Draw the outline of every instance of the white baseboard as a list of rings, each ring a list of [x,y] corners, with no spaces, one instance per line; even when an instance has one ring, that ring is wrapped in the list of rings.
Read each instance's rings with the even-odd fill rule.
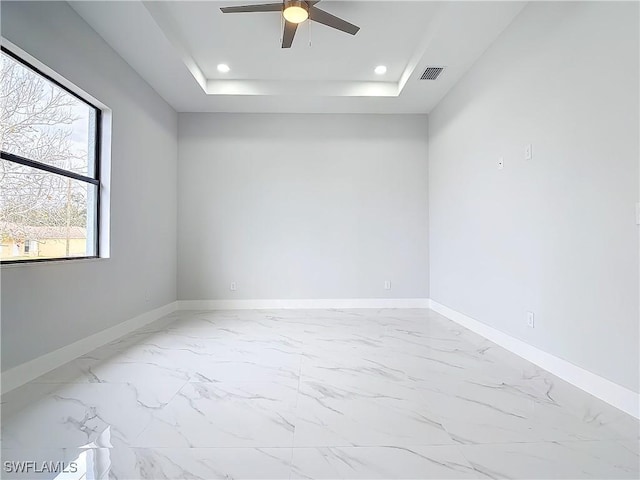
[[[387,298],[385,299],[258,299],[236,300],[183,300],[178,302],[180,310],[232,310],[255,309],[355,309],[392,308],[429,308],[429,300],[425,298]]]
[[[46,373],[66,363],[90,352],[97,348],[117,339],[127,334],[177,310],[177,302],[173,302],[158,308],[144,313],[97,333],[54,351],[12,368],[2,373],[1,380],[2,394],[6,393],[31,381]]]
[[[564,380],[636,418],[640,418],[640,395],[628,389],[496,329],[488,325],[426,298],[408,298],[406,299],[268,299],[246,300],[189,300],[177,301],[137,316],[119,324],[8,370],[2,373],[1,384],[3,394],[23,385],[60,366],[177,310],[228,310],[251,309],[348,309],[393,308],[430,308],[453,321],[546,370]]]
[[[529,361],[577,387],[623,411],[636,418],[640,418],[640,395],[635,392],[560,358],[548,353],[481,322],[434,301],[430,299],[431,309],[466,328],[482,336],[515,354]]]

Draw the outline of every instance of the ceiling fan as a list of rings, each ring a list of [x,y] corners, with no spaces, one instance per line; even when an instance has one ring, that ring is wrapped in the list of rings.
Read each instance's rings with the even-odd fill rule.
[[[275,12],[281,12],[285,20],[284,30],[282,40],[282,48],[290,48],[292,44],[298,25],[306,20],[317,22],[352,35],[355,35],[360,29],[359,27],[316,7],[320,0],[310,1],[285,0],[281,2],[265,4],[226,7],[220,8],[223,13]]]

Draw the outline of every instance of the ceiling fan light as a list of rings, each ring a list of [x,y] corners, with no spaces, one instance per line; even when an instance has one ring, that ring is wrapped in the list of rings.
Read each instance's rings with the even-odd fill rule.
[[[303,22],[308,19],[309,15],[307,8],[305,8],[304,2],[300,1],[292,1],[287,3],[285,8],[283,11],[283,15],[286,20],[291,23],[298,24]]]

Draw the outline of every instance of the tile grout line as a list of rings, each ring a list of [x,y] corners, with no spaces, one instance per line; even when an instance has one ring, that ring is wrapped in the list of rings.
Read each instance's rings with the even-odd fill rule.
[[[292,478],[293,472],[293,463],[295,443],[295,436],[297,427],[298,419],[298,403],[300,395],[300,386],[301,382],[302,370],[303,355],[301,353],[299,361],[300,361],[298,373],[298,384],[296,394],[296,399],[294,411],[294,419],[295,423],[292,438],[291,453],[289,469],[289,480],[293,479]],[[302,347],[304,351],[304,341]]]

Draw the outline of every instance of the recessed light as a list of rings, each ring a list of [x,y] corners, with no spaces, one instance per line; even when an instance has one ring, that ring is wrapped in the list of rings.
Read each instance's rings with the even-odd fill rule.
[[[379,65],[374,70],[377,75],[384,75],[387,71],[387,67],[383,65]]]
[[[217,66],[217,70],[221,73],[227,73],[230,71],[230,67],[226,64],[218,64]]]

